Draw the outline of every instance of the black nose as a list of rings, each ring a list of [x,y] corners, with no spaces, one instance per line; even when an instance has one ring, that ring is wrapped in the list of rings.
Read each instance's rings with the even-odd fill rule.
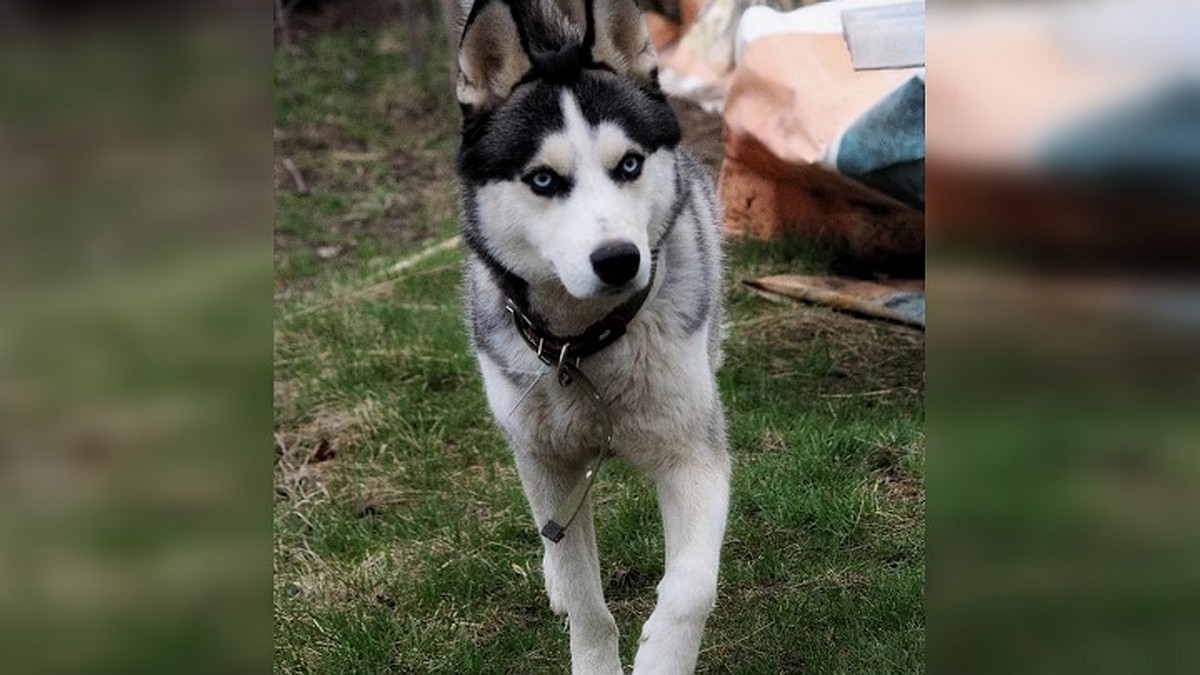
[[[607,284],[614,286],[623,284],[631,279],[637,274],[640,264],[640,256],[637,246],[630,242],[617,242],[602,245],[591,253],[590,258],[594,271],[599,278]]]

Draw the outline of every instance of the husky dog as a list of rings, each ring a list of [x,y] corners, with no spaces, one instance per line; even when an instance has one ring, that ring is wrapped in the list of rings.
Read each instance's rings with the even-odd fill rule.
[[[716,599],[720,551],[727,515],[731,467],[715,374],[720,362],[721,289],[719,215],[711,179],[698,161],[678,148],[681,130],[657,81],[656,55],[634,0],[584,0],[573,22],[557,3],[535,0],[476,0],[465,21],[458,57],[457,96],[463,112],[462,141],[457,161],[461,190],[461,231],[467,247],[466,286],[470,328],[490,407],[509,444],[536,523],[545,537],[544,578],[552,610],[569,618],[572,673],[622,674],[616,624],[605,604],[587,487],[601,459],[610,453],[650,474],[656,483],[666,541],[665,573],[657,588],[657,605],[642,628],[633,673],[689,673],[695,668],[703,627]]]

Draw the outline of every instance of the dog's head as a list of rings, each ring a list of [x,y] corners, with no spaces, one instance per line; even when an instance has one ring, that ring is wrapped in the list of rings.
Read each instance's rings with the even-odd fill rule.
[[[478,255],[532,283],[560,283],[572,296],[583,298],[636,292],[650,282],[650,249],[661,235],[676,192],[673,151],[680,138],[679,126],[657,83],[656,55],[635,0],[582,0],[562,4],[578,7],[579,21],[573,22],[550,0],[476,0],[467,18],[458,55],[457,96],[463,112],[462,143],[457,160],[464,193],[464,236]]]

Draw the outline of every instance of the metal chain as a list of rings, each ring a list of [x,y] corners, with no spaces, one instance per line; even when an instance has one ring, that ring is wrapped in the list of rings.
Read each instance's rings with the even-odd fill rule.
[[[578,479],[565,499],[560,503],[553,516],[542,528],[541,535],[552,542],[559,542],[580,511],[595,480],[602,463],[611,452],[613,425],[610,407],[598,390],[590,380],[578,367],[578,359],[575,363],[565,360],[565,346],[558,362],[558,379],[560,386],[566,387],[576,382],[593,405],[602,425],[602,443],[597,455],[589,462],[582,477]]]

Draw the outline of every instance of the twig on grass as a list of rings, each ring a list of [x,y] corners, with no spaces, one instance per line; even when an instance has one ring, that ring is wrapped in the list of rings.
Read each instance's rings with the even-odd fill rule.
[[[291,7],[285,8],[281,0],[275,0],[274,4],[275,14],[275,19],[281,38],[283,47],[290,47],[292,43],[290,30],[288,20],[288,15]]]
[[[764,650],[747,647],[751,644],[751,640],[767,629],[774,627],[769,623],[764,623],[752,632],[734,639],[719,643],[711,644],[700,651],[701,654],[714,653],[721,652],[732,647],[738,647],[744,650],[749,649],[760,655]]]
[[[458,268],[459,264],[455,263],[418,271],[394,277],[351,292],[339,295],[326,301],[305,307],[283,317],[285,321],[305,315],[372,294],[380,289],[400,281],[426,275],[434,274]]]
[[[414,266],[420,262],[438,253],[456,248],[461,244],[461,237],[457,235],[429,247],[413,255],[394,264],[386,270],[387,273],[394,274],[405,270]]]
[[[818,396],[821,398],[835,398],[839,399],[878,396],[882,396],[901,391],[915,394],[918,391],[912,387],[903,386],[864,392],[859,392],[839,394],[823,394]]]
[[[444,265],[421,271],[395,276],[348,293],[341,294],[327,301],[319,303],[303,308],[284,317],[287,320],[314,312],[353,299],[368,295],[377,290],[401,280],[423,275],[436,273],[457,267],[457,263],[453,265]],[[429,247],[409,257],[399,261],[385,270],[383,274],[392,275],[408,270],[427,259],[439,253],[457,248],[461,241],[461,237],[457,235]]]
[[[291,158],[284,157],[281,162],[284,168],[288,171],[299,194],[309,194],[309,188],[297,166]]]

